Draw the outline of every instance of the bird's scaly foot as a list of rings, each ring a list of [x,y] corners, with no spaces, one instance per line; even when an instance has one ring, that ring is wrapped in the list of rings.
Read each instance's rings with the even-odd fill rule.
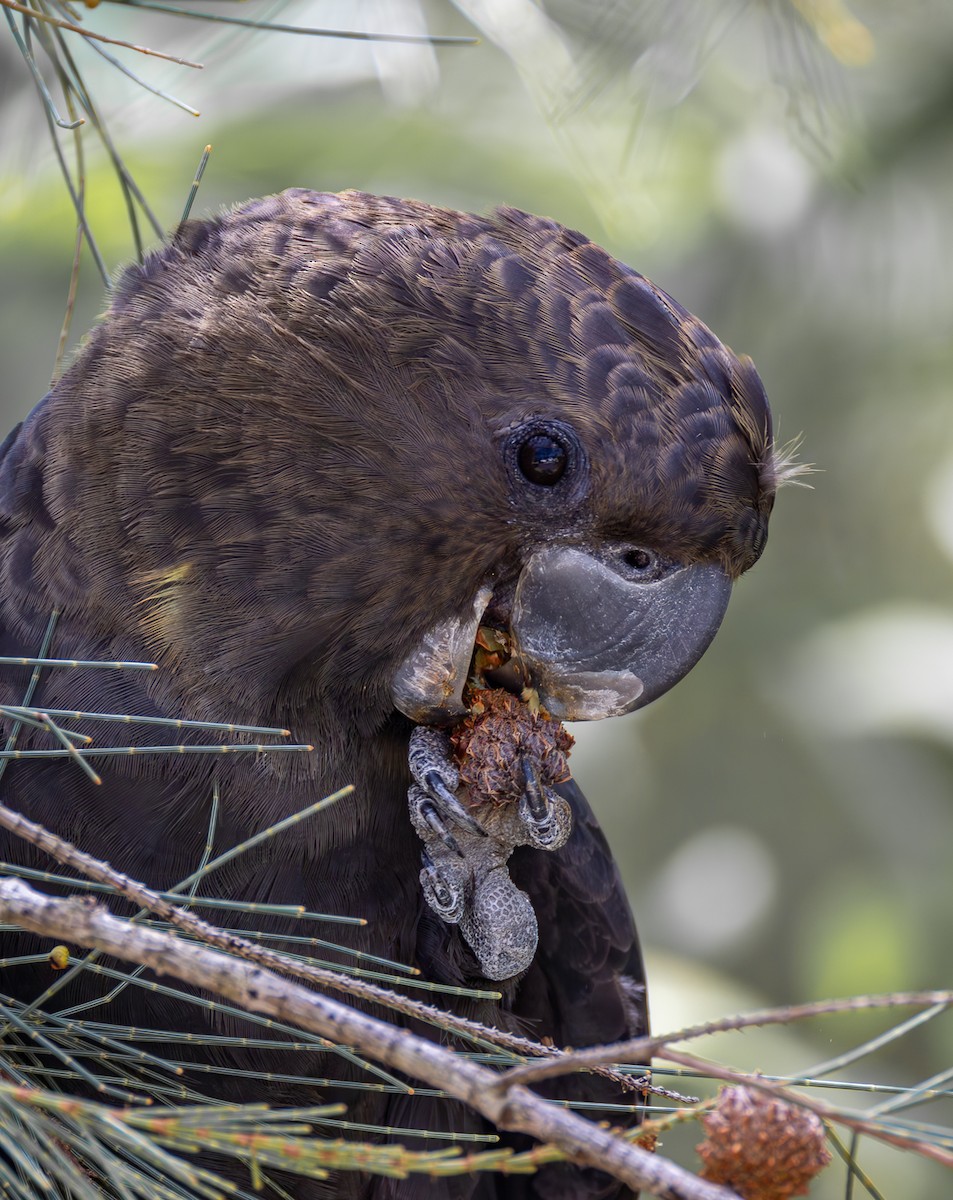
[[[461,853],[447,825],[454,824],[474,835],[485,836],[484,830],[467,810],[455,794],[459,786],[459,772],[452,761],[450,738],[439,730],[418,726],[411,736],[408,760],[413,781],[409,794],[411,811],[455,853]]]
[[[538,934],[535,915],[526,895],[512,884],[507,864],[514,847],[528,844],[545,851],[563,846],[571,831],[570,806],[540,779],[539,771],[529,754],[521,755],[521,771],[525,785],[518,801],[497,802],[490,797],[469,808],[458,796],[459,773],[453,761],[450,737],[438,730],[419,726],[412,734],[408,761],[414,781],[408,793],[411,820],[423,843],[420,883],[427,903],[447,924],[458,924],[488,979],[507,979],[527,969],[535,953]]]

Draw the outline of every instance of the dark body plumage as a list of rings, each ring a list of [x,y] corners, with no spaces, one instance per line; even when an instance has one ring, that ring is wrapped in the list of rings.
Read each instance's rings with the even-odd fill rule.
[[[435,620],[465,613],[485,583],[503,598],[537,545],[637,543],[680,563],[717,563],[733,579],[759,556],[776,483],[769,413],[756,372],[672,300],[579,234],[510,208],[477,217],[397,199],[292,191],[180,229],[171,243],[120,279],[109,310],[60,382],[4,445],[0,465],[1,654],[37,654],[52,609],[60,613],[51,650],[57,657],[155,660],[163,669],[150,675],[81,670],[45,672],[33,702],[40,707],[129,712],[283,726],[317,747],[309,756],[134,758],[108,762],[98,789],[70,762],[11,763],[2,781],[3,801],[152,886],[164,889],[195,870],[205,844],[214,783],[222,795],[216,852],[348,782],[355,797],[216,873],[208,892],[367,917],[367,927],[334,932],[354,947],[413,963],[440,982],[481,983],[466,945],[420,901],[418,840],[406,816],[408,720],[393,708],[393,672]],[[512,871],[539,914],[540,951],[525,978],[507,987],[503,1005],[470,1005],[473,1015],[575,1046],[633,1035],[644,1020],[638,943],[614,863],[586,801],[572,782],[561,789],[575,807],[575,833],[560,852],[517,851]],[[502,447],[511,430],[541,418],[573,427],[587,468],[584,482],[555,492],[521,487]],[[535,1178],[337,1182],[335,1194],[371,1196],[600,1195],[605,1179],[551,1167]],[[146,1028],[237,1029],[238,1021],[127,987],[100,1018]],[[403,1126],[481,1127],[454,1105],[345,1091],[354,1118]],[[189,1077],[197,1092],[234,1099],[260,1098],[263,1085],[225,1074]],[[206,1056],[219,1066],[288,1071],[287,1055],[215,1050]],[[8,972],[4,990],[30,1000],[50,978],[45,970]],[[263,1091],[270,1103],[313,1103],[328,1092],[271,1083]],[[154,730],[97,727],[97,743],[155,742]],[[57,998],[55,1008],[107,990],[110,983],[89,977]],[[3,699],[20,701],[30,669],[3,668]],[[48,861],[3,834],[2,857],[48,868]],[[620,1098],[603,1080],[575,1079],[576,1094]],[[318,1056],[301,1074],[346,1074],[346,1064]],[[51,744],[24,730],[19,748]],[[301,1198],[326,1194],[310,1183],[295,1188]]]

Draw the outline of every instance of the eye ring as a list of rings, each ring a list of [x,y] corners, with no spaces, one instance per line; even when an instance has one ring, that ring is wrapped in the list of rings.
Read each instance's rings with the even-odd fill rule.
[[[588,462],[576,431],[564,422],[542,418],[533,418],[512,429],[508,434],[504,448],[504,456],[518,496],[549,504],[558,499],[560,503],[577,499],[585,492]]]

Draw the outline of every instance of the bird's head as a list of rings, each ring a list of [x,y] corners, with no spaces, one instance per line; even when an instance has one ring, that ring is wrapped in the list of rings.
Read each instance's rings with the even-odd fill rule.
[[[84,586],[103,606],[133,611],[152,652],[214,683],[230,675],[273,691],[293,682],[302,705],[337,693],[376,720],[395,706],[416,721],[454,719],[481,621],[508,631],[527,676],[555,716],[593,719],[640,707],[673,685],[701,656],[721,622],[733,580],[754,563],[764,545],[778,471],[768,406],[757,373],[665,294],[580,234],[510,208],[477,217],[404,200],[294,190],[182,228],[168,247],[125,274],[109,312],[58,389],[64,457],[88,456],[84,480],[61,470],[53,507],[83,509],[123,571],[121,585],[91,569]]]
[[[385,232],[368,255],[365,276],[396,302],[387,316],[392,353],[418,367],[420,396],[439,396],[440,428],[419,444],[437,460],[414,462],[431,502],[420,505],[439,539],[439,553],[419,557],[429,588],[455,581],[457,599],[412,645],[393,679],[396,705],[415,721],[448,721],[459,715],[475,637],[482,622],[506,630],[517,666],[510,683],[531,683],[553,715],[565,720],[594,719],[632,711],[664,693],[700,659],[722,621],[733,581],[761,555],[780,471],[767,400],[753,364],[732,354],[704,325],[659,289],[578,233],[515,210],[503,209],[450,237],[426,223]]]

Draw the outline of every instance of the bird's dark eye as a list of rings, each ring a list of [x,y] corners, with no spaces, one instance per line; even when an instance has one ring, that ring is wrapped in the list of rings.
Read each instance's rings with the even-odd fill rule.
[[[520,471],[527,480],[539,486],[551,486],[557,483],[565,473],[569,458],[566,446],[554,437],[546,433],[538,432],[530,435],[519,446],[517,452],[517,464]]]

